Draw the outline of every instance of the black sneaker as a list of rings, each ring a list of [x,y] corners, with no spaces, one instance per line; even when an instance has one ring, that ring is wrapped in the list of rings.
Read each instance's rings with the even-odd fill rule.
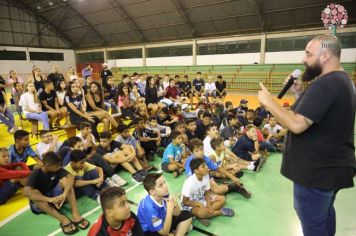
[[[145,176],[143,175],[141,174],[143,173],[137,172],[133,174],[132,177],[133,181],[139,184],[142,184],[143,180]]]
[[[233,183],[228,185],[230,193],[231,192],[236,192],[240,194],[244,197],[248,199],[251,198],[251,193],[246,190],[243,186],[241,186],[237,185]]]
[[[157,152],[158,157],[162,158],[163,157],[164,149],[158,149]]]
[[[256,163],[254,163],[255,169],[254,167],[253,171],[258,172],[260,172],[258,171],[262,168],[266,161],[266,158],[262,157],[259,157],[261,158],[254,162]]]
[[[235,173],[235,177],[240,178],[244,175],[244,172],[240,171],[239,171]]]

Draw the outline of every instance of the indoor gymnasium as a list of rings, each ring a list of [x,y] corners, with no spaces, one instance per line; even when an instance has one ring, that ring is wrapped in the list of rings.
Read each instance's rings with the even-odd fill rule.
[[[0,0],[0,236],[80,235],[141,236],[145,235],[194,236],[202,235],[213,236],[356,236],[356,167],[354,131],[356,102],[356,0],[328,1],[314,0],[37,0]]]

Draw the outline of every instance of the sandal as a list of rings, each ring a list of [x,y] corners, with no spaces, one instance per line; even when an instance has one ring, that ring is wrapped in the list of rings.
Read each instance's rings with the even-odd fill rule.
[[[72,235],[78,232],[78,230],[74,223],[72,222],[70,222],[67,224],[60,223],[60,227],[62,231],[65,235]],[[70,227],[68,226],[72,226],[69,228],[73,229],[70,231],[65,231],[65,228]],[[74,230],[73,228],[74,226]]]
[[[84,230],[86,229],[90,226],[90,222],[83,218],[81,218],[81,220],[77,222],[72,221],[73,224],[82,230]],[[86,223],[86,224],[84,227],[83,224],[84,224]]]

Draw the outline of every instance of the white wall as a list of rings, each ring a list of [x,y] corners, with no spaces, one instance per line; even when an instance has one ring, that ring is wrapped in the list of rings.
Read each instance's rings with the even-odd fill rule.
[[[181,56],[177,57],[160,57],[150,58],[146,58],[146,66],[177,66],[192,65],[193,61],[193,57],[191,56]]]
[[[341,54],[341,62],[351,62],[355,63],[356,61],[356,48],[353,48],[349,49],[342,49]]]
[[[111,61],[115,61],[115,66],[118,67],[141,67],[143,64],[143,59],[141,58],[135,58],[133,59],[120,59],[112,60],[108,60],[108,62]],[[109,66],[110,68],[110,63]]]
[[[19,75],[23,74],[27,74],[31,73],[34,64],[35,65],[40,68],[43,73],[50,73],[52,70],[54,65],[59,65],[60,70],[63,74],[67,73],[69,67],[75,67],[75,55],[74,50],[60,49],[54,49],[36,48],[16,47],[0,46],[0,50],[19,51],[26,51],[27,55],[27,61],[16,61],[10,60],[8,61],[4,60],[0,60],[0,74],[8,74],[10,70],[14,69]],[[64,61],[29,61],[29,51],[41,52],[45,52],[64,53]]]
[[[298,63],[302,63],[302,59],[305,54],[305,52],[303,51],[287,51],[283,52],[266,52],[265,55],[265,63],[268,64],[279,64]]]
[[[287,63],[285,64],[292,63],[301,63],[304,56],[305,56],[305,52],[303,51],[287,51],[283,52],[266,52],[265,55],[265,63],[268,64],[280,64]],[[356,48],[353,48],[349,49],[342,49],[341,56],[341,62],[344,63],[349,63],[356,62]]]
[[[198,55],[197,58],[197,65],[220,65],[239,64],[254,64],[255,62],[259,63],[260,59],[260,53],[242,53],[240,54],[227,54],[207,55]]]

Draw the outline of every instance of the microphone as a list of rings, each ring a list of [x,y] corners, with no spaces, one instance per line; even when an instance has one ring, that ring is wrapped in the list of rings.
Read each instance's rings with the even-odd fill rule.
[[[301,70],[297,69],[295,70],[294,70],[288,81],[285,85],[284,87],[278,95],[277,98],[280,99],[281,99],[293,84],[296,79],[301,75]]]

